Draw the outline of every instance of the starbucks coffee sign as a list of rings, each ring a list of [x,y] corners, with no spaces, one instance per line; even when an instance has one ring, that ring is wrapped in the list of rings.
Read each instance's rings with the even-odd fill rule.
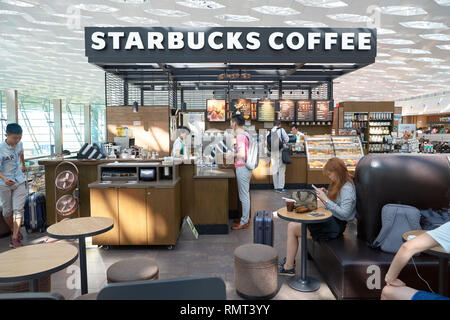
[[[185,28],[165,28],[113,27],[109,28],[91,27],[85,27],[85,43],[86,55],[91,63],[113,62],[132,63],[193,63],[197,62],[236,63],[255,63],[259,62],[274,63],[304,63],[308,62],[327,63],[373,63],[376,55],[376,33],[374,29],[361,28],[355,29],[337,28],[203,28],[194,30]]]

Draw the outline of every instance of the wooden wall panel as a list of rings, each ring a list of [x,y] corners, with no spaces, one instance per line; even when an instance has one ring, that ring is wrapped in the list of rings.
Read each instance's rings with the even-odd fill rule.
[[[139,106],[139,112],[133,113],[133,107],[106,107],[107,136],[109,142],[113,142],[116,135],[116,128],[119,126],[126,126],[132,130],[135,138],[135,145],[145,148],[151,151],[159,152],[161,157],[169,155],[171,148],[169,125],[169,106]],[[140,125],[133,125],[134,121],[140,121]]]

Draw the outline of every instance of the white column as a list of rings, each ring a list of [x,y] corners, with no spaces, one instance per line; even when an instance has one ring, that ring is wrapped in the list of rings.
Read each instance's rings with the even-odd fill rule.
[[[55,137],[54,135],[55,147],[55,154],[61,154],[63,150],[63,140],[62,119],[62,100],[60,99],[55,99],[53,100],[54,120],[54,131]]]
[[[7,90],[6,92],[6,96],[7,116],[7,123],[18,123],[18,95],[17,90]]]
[[[91,142],[91,106],[90,104],[86,104],[85,106],[84,104],[84,142],[90,144]]]

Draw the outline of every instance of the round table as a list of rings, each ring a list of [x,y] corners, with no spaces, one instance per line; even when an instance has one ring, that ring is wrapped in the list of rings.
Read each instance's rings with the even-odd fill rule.
[[[44,244],[28,245],[4,252],[0,254],[0,282],[30,281],[30,291],[38,292],[38,279],[66,268],[70,265],[75,262],[78,257],[78,251],[75,246],[68,244],[63,244],[48,243]]]
[[[88,292],[87,276],[86,253],[86,249],[85,238],[87,237],[94,236],[109,231],[114,227],[114,223],[112,219],[103,217],[84,217],[80,218],[76,218],[64,220],[53,225],[47,228],[47,233],[50,237],[58,239],[79,239],[80,270],[81,282],[81,294],[87,294]]]
[[[286,206],[277,211],[280,218],[291,222],[301,223],[301,263],[301,275],[293,277],[288,280],[288,285],[295,290],[305,292],[312,292],[318,290],[320,287],[320,282],[315,278],[307,276],[307,224],[323,223],[331,219],[332,215],[330,211],[323,208],[319,208],[313,211],[325,215],[316,217],[309,215],[309,213],[304,213],[288,212]]]
[[[450,254],[443,250],[443,248],[439,246],[423,251],[427,254],[435,256],[439,258],[439,294],[444,296],[448,296],[448,261],[450,257]],[[412,230],[414,231],[405,232],[403,235],[403,241],[407,241],[408,236],[412,235],[417,237],[427,232],[429,230]]]

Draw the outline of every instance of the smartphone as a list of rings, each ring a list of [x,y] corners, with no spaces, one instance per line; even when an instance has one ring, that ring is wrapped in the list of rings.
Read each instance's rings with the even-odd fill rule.
[[[318,188],[313,184],[312,183],[312,187],[317,190],[319,190],[319,188]]]

